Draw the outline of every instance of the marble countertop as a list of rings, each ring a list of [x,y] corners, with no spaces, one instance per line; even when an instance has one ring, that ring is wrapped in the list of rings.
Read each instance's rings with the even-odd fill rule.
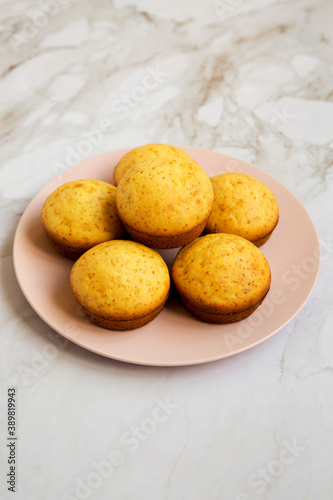
[[[1,42],[0,120],[1,160],[0,175],[1,241],[1,473],[0,495],[2,499],[33,500],[113,499],[118,500],[327,500],[332,498],[333,409],[332,386],[333,365],[332,308],[333,249],[332,206],[333,105],[332,101],[333,5],[329,0],[260,1],[220,0],[200,1],[154,0],[21,0],[17,2],[1,0]],[[66,342],[41,320],[23,296],[14,273],[12,252],[15,230],[25,207],[43,186],[76,163],[103,152],[157,141],[212,150],[249,162],[279,180],[300,200],[315,224],[321,244],[321,268],[314,291],[302,310],[278,333],[256,347],[226,359],[192,366],[164,367],[142,366],[108,359]],[[10,389],[15,389],[16,441],[8,439],[7,408]],[[15,469],[10,469],[10,457],[15,459]]]

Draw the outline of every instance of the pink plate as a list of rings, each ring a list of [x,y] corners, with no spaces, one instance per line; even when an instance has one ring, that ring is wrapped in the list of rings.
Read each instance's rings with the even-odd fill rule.
[[[109,331],[90,323],[82,313],[71,291],[69,277],[73,262],[57,254],[50,246],[41,223],[40,213],[44,201],[51,192],[64,182],[86,178],[98,179],[113,183],[113,170],[118,161],[130,148],[112,151],[87,160],[65,171],[44,187],[29,204],[19,222],[14,241],[14,266],[19,285],[33,309],[49,326],[69,340],[91,351],[110,358],[143,365],[170,366],[197,364],[225,358],[250,348],[269,338],[291,321],[304,305],[312,292],[319,272],[320,246],[315,228],[306,210],[290,191],[268,174],[244,162],[216,152],[185,147],[184,150],[194,158],[210,177],[223,172],[236,171],[246,173],[266,184],[276,196],[280,210],[280,220],[271,237],[261,248],[271,266],[272,282],[270,292],[261,306],[248,318],[240,322],[228,325],[212,325],[197,320],[188,313],[172,293],[162,313],[151,323],[141,328],[126,332]],[[178,250],[159,251],[170,267]]]

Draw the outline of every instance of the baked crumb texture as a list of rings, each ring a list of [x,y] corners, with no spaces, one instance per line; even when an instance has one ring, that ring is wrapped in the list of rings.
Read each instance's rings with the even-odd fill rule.
[[[203,321],[211,323],[230,323],[242,320],[252,314],[265,298],[269,290],[271,281],[271,274],[269,265],[263,253],[255,245],[244,238],[237,235],[219,233],[203,236],[183,247],[178,253],[172,267],[172,279],[181,300],[191,314]]]
[[[123,174],[117,187],[116,203],[119,215],[132,238],[152,248],[177,248],[193,240],[200,235],[213,208],[214,196],[213,188],[209,178],[203,169],[188,155],[176,153],[172,150],[167,153],[151,154],[150,149],[147,159],[142,159]]]
[[[130,330],[144,325],[155,319],[162,310],[170,292],[170,275],[166,264],[160,255],[154,250],[134,241],[122,240],[113,240],[98,245],[84,253],[75,263],[72,268],[70,278],[71,287],[75,297],[89,318],[98,325],[111,330]]]
[[[267,241],[278,223],[279,215],[278,203],[273,193],[264,184],[250,176],[242,173],[231,172],[217,175],[210,178],[214,191],[214,203],[212,212],[207,222],[204,230],[204,234],[218,233],[227,233],[242,236],[250,241],[259,247]]]
[[[160,143],[153,143],[140,146],[131,150],[122,157],[116,166],[113,173],[113,178],[115,186],[118,186],[121,178],[125,173],[133,167],[141,164],[147,161],[159,161],[165,158],[172,158],[175,160],[193,161],[191,157],[182,150],[174,146]]]
[[[100,180],[84,179],[65,183],[60,186],[49,195],[42,206],[42,220],[43,226],[54,248],[61,254],[69,258],[76,260],[87,250],[98,244],[106,241],[125,237],[125,229],[119,217],[116,205],[116,187]]]

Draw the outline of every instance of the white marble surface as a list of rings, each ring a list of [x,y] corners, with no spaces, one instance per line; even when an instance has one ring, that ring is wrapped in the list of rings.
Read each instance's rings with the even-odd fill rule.
[[[333,105],[332,101],[333,5],[330,0],[259,1],[95,0],[1,1],[1,57],[0,108],[1,165],[0,169],[1,211],[1,442],[1,499],[34,500],[99,499],[134,500],[327,500],[333,497],[332,455],[333,451],[333,385],[332,294],[333,260],[332,203]],[[299,315],[277,334],[260,345],[234,357],[212,363],[186,367],[157,368],[126,364],[101,357],[70,343],[65,345],[35,313],[21,293],[13,271],[12,246],[16,226],[28,202],[48,181],[82,159],[113,149],[150,142],[193,146],[223,152],[252,163],[280,180],[298,197],[313,219],[322,243],[321,270],[314,292]],[[14,386],[17,391],[16,493],[7,490],[7,388]]]

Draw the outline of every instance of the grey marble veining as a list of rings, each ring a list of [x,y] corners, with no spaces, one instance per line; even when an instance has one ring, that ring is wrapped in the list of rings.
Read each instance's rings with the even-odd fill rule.
[[[138,0],[53,0],[41,2],[1,0],[0,25],[0,118],[1,302],[1,422],[3,470],[8,470],[6,443],[6,388],[16,386],[18,399],[17,500],[121,499],[154,500],[208,499],[213,500],[308,500],[332,498],[333,486],[330,462],[333,448],[332,372],[333,368],[332,313],[333,242],[332,229],[333,180],[332,27],[333,3],[327,0],[263,1],[219,0],[214,1]],[[251,163],[276,178],[298,197],[316,225],[322,248],[321,269],[315,289],[304,308],[283,330],[262,344],[239,355],[213,363],[188,367],[157,368],[118,363],[87,351],[63,339],[36,315],[21,292],[13,270],[12,247],[16,227],[28,203],[47,183],[78,162],[107,151],[152,142],[162,142],[217,151]],[[0,489],[3,500],[14,497],[2,475]],[[287,244],[279,251],[289,252]]]

